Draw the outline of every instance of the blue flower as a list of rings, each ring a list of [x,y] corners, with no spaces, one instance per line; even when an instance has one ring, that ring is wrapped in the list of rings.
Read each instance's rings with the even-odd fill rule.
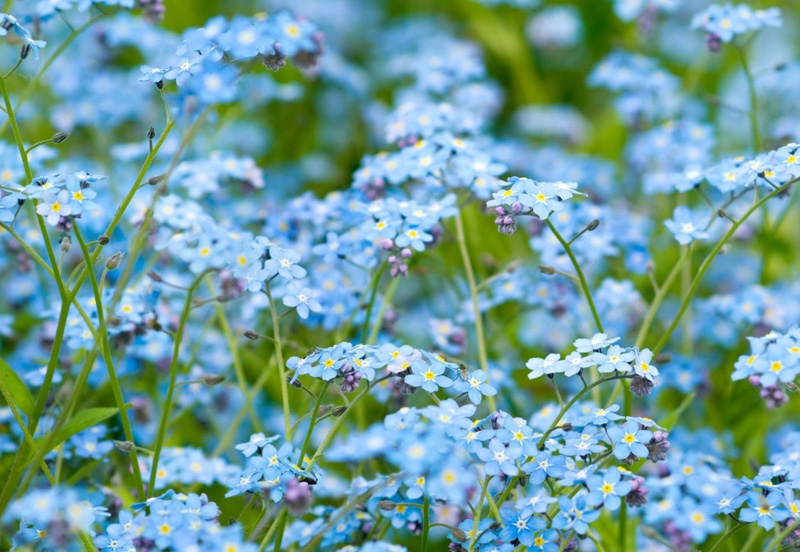
[[[500,441],[496,439],[492,439],[489,443],[488,448],[482,448],[478,450],[477,455],[484,463],[484,470],[487,475],[493,476],[502,472],[509,476],[515,476],[519,472],[515,461],[522,455],[522,447],[518,445],[512,445],[506,446]]]
[[[538,485],[542,483],[548,476],[555,478],[561,477],[565,472],[566,459],[562,456],[553,456],[549,451],[539,451],[527,462],[523,465],[522,470],[530,475],[530,483]]]
[[[707,222],[700,216],[693,213],[688,207],[682,205],[675,208],[672,219],[668,220],[664,223],[673,234],[675,238],[680,244],[685,245],[690,243],[696,239],[702,240],[708,238],[708,232],[704,229]]]
[[[492,396],[496,394],[497,390],[487,382],[488,377],[486,373],[480,370],[467,374],[466,380],[456,376],[453,387],[458,393],[467,393],[468,397],[472,403],[476,405],[481,403],[483,396]]]
[[[553,520],[552,525],[553,529],[571,529],[580,535],[584,535],[588,530],[588,524],[594,521],[600,516],[601,510],[591,509],[586,499],[587,495],[582,492],[571,499],[563,495],[559,500],[559,507],[560,511]]]
[[[776,523],[783,522],[791,516],[790,512],[783,507],[783,493],[775,491],[769,492],[765,495],[757,491],[750,491],[747,495],[747,502],[748,506],[742,509],[739,514],[739,518],[745,522],[755,522],[765,530],[770,531],[775,527]]]
[[[613,453],[616,458],[623,460],[627,458],[632,454],[638,457],[643,458],[647,457],[648,451],[646,445],[652,437],[652,432],[645,430],[641,430],[638,423],[629,421],[621,427],[614,425],[610,425],[607,429],[610,440],[613,447]]]
[[[602,505],[610,511],[614,511],[618,509],[621,503],[621,497],[626,496],[631,490],[631,486],[629,482],[621,481],[621,472],[615,468],[611,468],[603,473],[602,475],[598,474],[588,478],[587,482],[590,492],[587,498],[587,503],[594,506]]]
[[[296,308],[298,316],[304,319],[308,318],[310,312],[319,312],[323,309],[319,302],[315,299],[312,291],[306,287],[302,287],[293,282],[287,287],[287,292],[283,299],[283,304],[288,307],[292,308]]]
[[[502,508],[500,511],[500,516],[503,522],[503,528],[499,534],[499,538],[505,541],[512,541],[517,540],[522,544],[526,546],[532,546],[534,541],[534,532],[539,531],[547,527],[547,523],[544,519],[528,515],[524,515],[511,508]]]
[[[265,261],[264,268],[267,272],[267,278],[269,279],[277,275],[289,280],[303,278],[307,273],[305,269],[297,264],[301,259],[300,253],[296,251],[282,248],[272,245],[269,249],[269,259]]]
[[[419,360],[411,363],[411,367],[412,373],[405,376],[404,380],[406,384],[415,387],[419,387],[431,393],[435,393],[441,387],[445,388],[450,387],[454,381],[445,375],[445,365],[438,363],[427,363]]]

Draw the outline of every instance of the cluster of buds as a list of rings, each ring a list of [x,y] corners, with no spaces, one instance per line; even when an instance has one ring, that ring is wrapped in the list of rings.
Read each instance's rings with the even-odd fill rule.
[[[773,409],[781,407],[788,402],[788,397],[781,386],[777,383],[767,387],[762,387],[761,382],[761,378],[757,375],[752,375],[747,379],[753,385],[761,388],[760,393],[768,408]]]
[[[499,232],[511,236],[516,230],[516,215],[519,215],[523,211],[523,207],[521,203],[515,201],[510,207],[498,206],[495,209],[496,216],[495,221]]]
[[[401,248],[397,248],[391,239],[386,238],[380,241],[381,248],[387,251],[393,251],[393,254],[389,256],[387,260],[389,264],[390,274],[393,277],[403,277],[408,275],[408,267],[407,260],[411,258],[412,254],[412,250],[408,247]]]

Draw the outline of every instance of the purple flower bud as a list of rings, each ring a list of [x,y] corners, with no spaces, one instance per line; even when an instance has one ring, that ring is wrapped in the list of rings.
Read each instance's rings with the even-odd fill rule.
[[[653,462],[665,461],[667,452],[670,448],[670,444],[668,440],[669,433],[661,431],[655,431],[649,443],[645,444],[649,453],[647,458]]]
[[[292,478],[287,483],[283,498],[284,503],[291,514],[298,518],[308,512],[313,501],[313,497],[311,488],[307,482],[301,482],[296,478]]]
[[[706,36],[706,43],[707,47],[710,52],[715,53],[719,51],[721,47],[722,43],[721,38],[717,35],[709,32]]]

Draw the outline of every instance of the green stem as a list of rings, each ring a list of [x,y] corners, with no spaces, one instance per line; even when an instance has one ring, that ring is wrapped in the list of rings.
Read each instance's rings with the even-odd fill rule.
[[[760,147],[760,136],[758,116],[758,102],[756,89],[754,79],[750,70],[744,50],[739,46],[735,44],[735,48],[739,53],[747,84],[749,93],[750,105],[750,110],[749,114],[751,125],[751,131],[753,154],[758,154]]]
[[[183,309],[174,338],[173,353],[170,368],[170,379],[166,398],[158,429],[152,462],[147,493],[147,498],[154,496],[158,465],[171,409],[179,364],[179,356],[181,343],[187,321],[191,310],[193,294],[208,271],[203,271],[192,283],[188,289]]]
[[[266,547],[273,535],[279,528],[282,534],[288,512],[284,506],[280,512],[277,518],[268,531],[260,543],[258,551],[262,552]],[[276,541],[276,545],[280,546],[280,543]],[[280,548],[276,549],[280,551]]]
[[[716,542],[709,552],[715,552],[721,549],[721,546],[732,536],[747,525],[737,521],[737,524],[729,528]]]
[[[215,307],[219,323],[231,354],[233,364],[238,384],[245,402],[245,406],[250,416],[254,431],[258,432],[262,431],[261,424],[253,405],[251,396],[247,391],[247,382],[239,353],[239,348],[235,338],[232,332],[222,303],[215,301]],[[216,296],[216,291],[210,277],[205,278],[207,287],[212,297]]]
[[[313,431],[317,422],[320,406],[331,382],[325,382],[322,389],[319,392],[316,399],[312,413],[310,423],[303,442],[300,453],[300,458],[299,462],[302,467],[309,446]]]
[[[398,277],[391,280],[387,287],[383,296],[380,309],[369,333],[367,344],[373,344],[376,342],[379,331],[386,313],[390,305],[395,292],[401,279]]]
[[[627,548],[627,503],[623,501],[620,508],[619,518],[618,541],[618,552],[626,552]]]
[[[547,219],[546,223],[553,234],[562,246],[567,254],[576,272],[582,289],[592,314],[596,327],[599,332],[604,333],[603,325],[597,312],[588,284],[581,268],[570,246],[556,229],[551,220]]]
[[[88,272],[90,281],[94,296],[99,325],[98,332],[100,339],[99,346],[106,365],[114,399],[118,409],[125,437],[129,442],[134,443],[134,438],[121,387],[113,363],[102,301],[102,291],[99,287],[93,265]],[[135,445],[130,450],[129,454],[134,476],[136,480],[140,498],[145,496],[144,486]],[[73,230],[87,264],[90,258],[89,250],[77,224],[77,220],[73,218]]]
[[[491,476],[487,476],[484,480],[481,489],[481,494],[477,506],[476,505],[473,521],[473,526],[469,534],[470,535],[468,552],[473,552],[474,549],[477,542],[478,530],[480,523],[483,506],[488,489],[489,483],[491,479]]]
[[[284,362],[282,348],[280,329],[280,321],[271,291],[270,283],[266,282],[266,288],[273,327],[273,334],[278,366],[280,381],[281,396],[284,419],[285,431],[285,438],[286,442],[291,442],[291,419],[288,388],[288,383],[286,377],[286,368]]]
[[[683,299],[679,311],[666,331],[653,349],[654,354],[659,353],[671,336],[687,309],[691,300],[696,292],[702,279],[715,257],[743,223],[748,219],[750,215],[771,198],[774,197],[793,184],[796,181],[793,179],[763,197],[753,204],[731,227],[728,231],[718,242],[714,248],[704,260],[691,284],[688,292]]]
[[[372,385],[368,384],[349,404],[347,408],[335,421],[329,430],[320,446],[316,451],[305,470],[309,471],[321,457],[324,452],[332,442],[339,428],[340,428],[348,414],[353,408],[363,397],[367,395],[372,386],[395,375],[391,374],[375,381]]]
[[[430,525],[430,500],[428,495],[426,494],[424,498],[422,511],[423,517],[422,540],[421,552],[428,552],[428,544]]]
[[[373,278],[371,289],[371,293],[368,305],[366,310],[366,314],[361,333],[362,344],[367,338],[371,316],[376,298],[381,278],[389,264],[387,262],[383,262]]]
[[[459,211],[455,217],[455,223],[459,248],[467,277],[475,320],[475,327],[478,350],[479,362],[481,370],[485,372],[487,376],[487,382],[491,381],[483,323],[482,314],[479,307],[478,289],[469,254],[461,213]],[[491,411],[495,411],[497,408],[495,400],[493,396],[487,396],[488,402]]]

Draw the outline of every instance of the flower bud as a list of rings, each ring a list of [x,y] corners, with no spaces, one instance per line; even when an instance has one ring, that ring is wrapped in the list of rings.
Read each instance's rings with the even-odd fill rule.
[[[209,386],[213,386],[217,385],[221,383],[226,379],[224,375],[216,374],[210,374],[203,377],[203,381],[205,385]]]
[[[120,264],[122,260],[123,254],[122,252],[118,252],[113,255],[106,260],[105,267],[110,271],[115,270]]]
[[[114,440],[113,443],[116,448],[123,452],[130,452],[134,447],[134,443],[127,441],[120,441]]]
[[[332,410],[332,415],[335,417],[339,417],[343,415],[346,411],[347,410],[347,406],[338,406]]]
[[[543,274],[550,275],[554,275],[556,272],[554,268],[550,266],[544,265],[539,265],[539,269]]]
[[[153,140],[155,137],[155,131],[154,127],[151,126],[147,132],[147,134],[146,135],[149,140]]]
[[[387,511],[391,511],[395,509],[397,505],[393,502],[389,500],[382,500],[378,502],[378,506],[380,510]]]
[[[97,240],[100,245],[105,245],[109,243],[110,239],[109,237],[105,235],[100,235]]]
[[[52,138],[52,142],[56,144],[60,144],[64,142],[69,138],[70,134],[62,132],[57,132],[59,133],[54,134]]]
[[[157,175],[149,178],[148,180],[148,184],[152,186],[154,186],[160,183],[166,178],[166,174],[160,174],[162,175]]]
[[[593,231],[598,227],[600,223],[600,219],[594,219],[586,226],[587,231]]]
[[[247,339],[253,340],[257,340],[262,336],[256,332],[252,330],[246,330],[243,334]]]
[[[67,235],[65,235],[61,238],[60,243],[60,249],[63,255],[69,252],[71,245],[71,238]]]

